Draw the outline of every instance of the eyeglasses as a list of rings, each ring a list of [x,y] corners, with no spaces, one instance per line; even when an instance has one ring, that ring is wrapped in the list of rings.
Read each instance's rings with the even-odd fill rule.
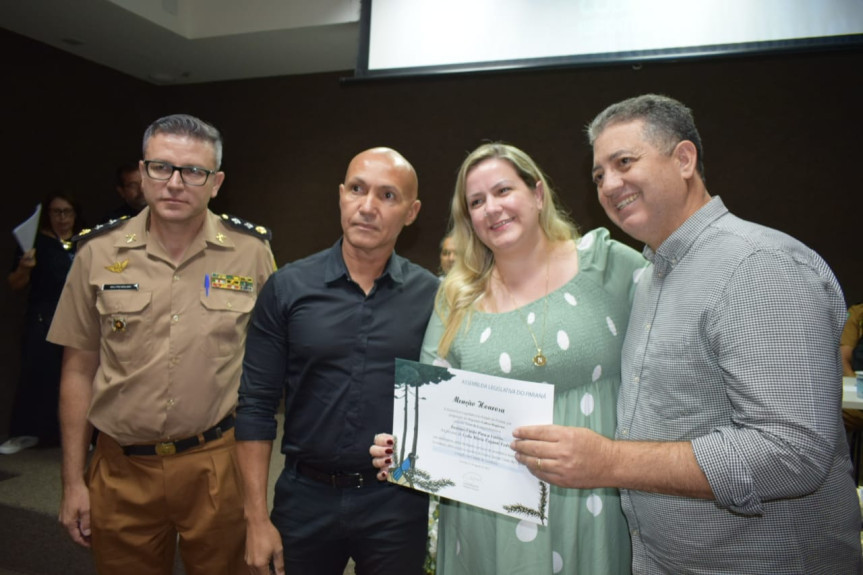
[[[148,176],[155,180],[166,181],[171,179],[175,171],[179,171],[183,183],[192,186],[202,186],[207,182],[208,176],[217,172],[194,166],[177,166],[164,162],[143,160]]]
[[[59,217],[63,217],[72,216],[75,214],[75,210],[72,208],[50,208],[48,211],[50,215]]]

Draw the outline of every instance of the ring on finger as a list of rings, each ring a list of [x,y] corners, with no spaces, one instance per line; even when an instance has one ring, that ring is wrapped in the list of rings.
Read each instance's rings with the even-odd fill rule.
[[[537,468],[540,471],[542,471],[542,462],[541,458],[537,458],[536,462]]]

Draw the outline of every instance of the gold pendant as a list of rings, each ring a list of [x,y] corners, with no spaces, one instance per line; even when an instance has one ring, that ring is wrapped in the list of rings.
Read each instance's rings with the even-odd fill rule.
[[[539,352],[533,357],[533,364],[538,367],[541,367],[545,365],[547,361],[545,356],[543,355],[541,351],[537,351]]]

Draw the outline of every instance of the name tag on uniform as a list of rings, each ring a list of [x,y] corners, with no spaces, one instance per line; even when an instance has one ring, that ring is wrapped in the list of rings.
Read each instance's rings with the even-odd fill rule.
[[[102,284],[102,291],[126,290],[130,290],[137,291],[139,288],[139,284],[136,283],[132,284]]]

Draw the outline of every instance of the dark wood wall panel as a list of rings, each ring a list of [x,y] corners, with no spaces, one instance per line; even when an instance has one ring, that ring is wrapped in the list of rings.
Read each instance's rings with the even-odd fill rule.
[[[281,265],[332,244],[340,233],[336,193],[350,157],[366,148],[385,144],[401,151],[418,169],[423,208],[417,223],[402,234],[397,250],[433,270],[437,265],[437,244],[445,229],[456,169],[467,152],[485,140],[505,140],[532,154],[551,178],[562,199],[584,230],[607,225],[615,238],[636,245],[608,222],[597,202],[589,177],[591,154],[582,127],[607,104],[643,92],[659,92],[678,98],[693,108],[704,141],[708,189],[742,217],[773,226],[801,239],[821,253],[834,269],[850,302],[863,300],[860,249],[861,190],[853,175],[861,129],[859,110],[863,97],[863,52],[832,52],[645,64],[638,68],[622,66],[342,83],[349,72],[159,88],[0,29],[4,97],[0,155],[3,161],[5,209],[0,212],[0,227],[8,230],[29,214],[42,195],[55,188],[67,188],[83,199],[88,215],[101,214],[117,202],[112,186],[113,170],[121,161],[139,158],[142,130],[158,115],[186,111],[211,121],[224,132],[226,182],[212,209],[234,213],[273,228],[276,259]],[[7,406],[17,371],[17,351],[23,296],[10,293],[4,282],[2,316],[7,328],[0,336],[0,356],[8,382],[0,388],[0,405]],[[11,236],[6,236],[10,259],[14,247]]]

